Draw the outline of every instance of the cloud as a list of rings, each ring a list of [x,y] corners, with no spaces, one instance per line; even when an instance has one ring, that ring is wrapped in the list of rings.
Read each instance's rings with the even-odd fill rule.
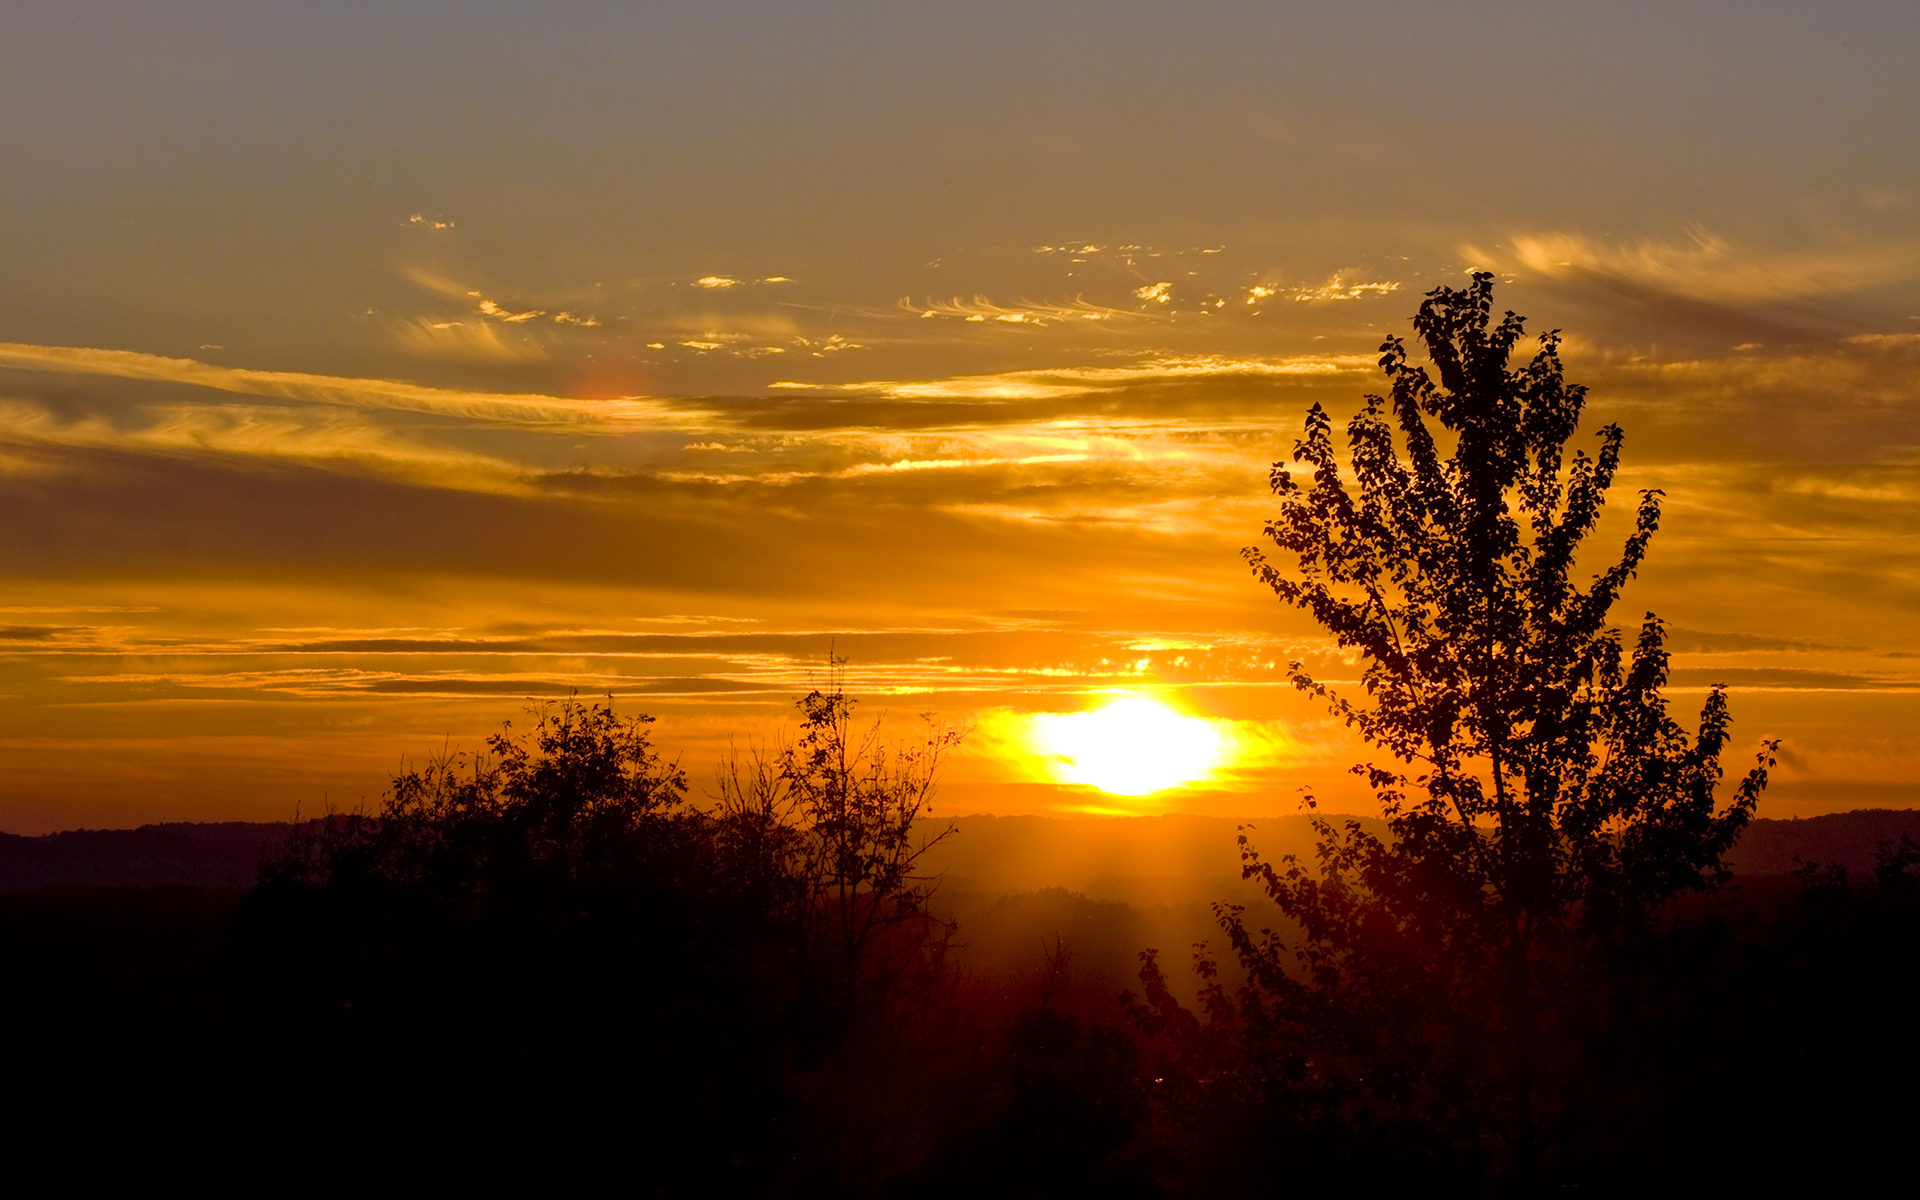
[[[710,274],[694,280],[694,286],[704,289],[722,291],[744,286],[781,284],[793,282],[792,278],[781,274],[774,274],[751,279],[747,279],[721,274]]]
[[[1647,239],[1631,244],[1599,241],[1574,233],[1522,234],[1488,252],[1470,245],[1461,248],[1465,258],[1499,272],[1563,279],[1591,276],[1639,285],[1694,299],[1727,303],[1790,300],[1861,291],[1909,281],[1920,275],[1920,239],[1821,250],[1768,254],[1747,253],[1721,237],[1696,228],[1683,243]]]
[[[1737,693],[1756,690],[1825,691],[1881,690],[1907,692],[1920,689],[1920,680],[1864,675],[1846,672],[1820,671],[1791,668],[1683,668],[1672,670],[1671,681],[1675,688],[1703,688],[1723,685]]]
[[[805,349],[814,357],[824,357],[848,350],[863,349],[863,345],[840,334],[836,333],[814,338],[798,337],[793,339],[794,344]]]
[[[1348,278],[1354,272],[1344,270],[1335,272],[1324,284],[1289,289],[1293,299],[1298,302],[1318,303],[1355,300],[1371,295],[1385,295],[1399,290],[1401,283],[1390,281],[1368,282],[1353,282]],[[1253,288],[1249,303],[1263,294],[1272,294],[1269,289]]]
[[[435,322],[423,317],[398,323],[394,333],[396,344],[419,357],[450,361],[496,363],[528,363],[547,361],[548,353],[538,343],[524,336],[506,336],[493,325],[479,321]]]
[[[479,293],[458,282],[422,267],[412,265],[402,268],[402,274],[413,283],[435,294],[465,302]]]
[[[271,396],[310,403],[423,412],[469,420],[517,425],[569,425],[613,431],[668,426],[690,427],[711,422],[699,409],[641,397],[606,400],[582,400],[535,394],[502,394],[438,388],[387,380],[221,367],[189,359],[171,358],[132,351],[0,343],[0,368],[176,383],[241,394]]]
[[[548,316],[548,310],[537,308],[516,312],[484,295],[482,291],[470,288],[451,279],[420,267],[408,267],[403,272],[411,281],[436,294],[459,301],[480,316],[515,325],[524,324]],[[568,309],[552,314],[551,321],[556,324],[596,328],[601,322],[593,315],[580,315]],[[437,329],[463,324],[459,322],[435,322],[423,318],[423,323]]]
[[[163,611],[157,606],[94,605],[59,605],[55,606],[0,606],[0,613],[39,613],[50,614],[155,613]]]
[[[792,339],[803,332],[791,314],[781,311],[739,311],[723,313],[708,310],[659,313],[653,319],[655,329],[674,331],[671,336],[684,335],[702,340],[729,342],[758,339],[764,341]]]
[[[1317,355],[1282,358],[1258,358],[1211,355],[1148,359],[1128,366],[1056,368],[918,381],[871,381],[826,385],[783,380],[769,385],[773,388],[875,393],[905,399],[950,397],[1001,400],[1051,399],[1150,382],[1177,382],[1216,378],[1330,376],[1371,372],[1377,365],[1375,355]]]
[[[705,329],[695,336],[681,339],[676,344],[697,354],[724,353],[734,357],[751,358],[785,354],[789,346],[769,343],[764,332],[748,332]],[[795,337],[787,339],[792,346],[813,351],[814,357],[824,357],[832,351],[858,347],[837,334],[826,338],[814,339]],[[665,349],[665,344],[648,343],[648,348]]]
[[[869,474],[913,471],[1088,462],[1090,455],[1083,453],[1033,455],[1024,457],[991,457],[931,459],[923,460],[900,460],[884,463],[863,463],[835,473],[836,477],[851,478]]]
[[[1815,653],[1841,651],[1859,651],[1866,648],[1855,645],[1840,645],[1828,642],[1750,634],[1703,631],[1670,627],[1667,631],[1667,648],[1674,654],[1743,654],[1761,652]]]
[[[1016,306],[1004,306],[977,295],[971,301],[956,297],[943,302],[930,300],[918,305],[909,298],[900,299],[899,308],[922,319],[951,318],[973,323],[996,323],[1035,326],[1043,326],[1053,323],[1152,318],[1148,314],[1094,304],[1078,297],[1070,304],[1037,303],[1023,300]]]
[[[145,409],[146,424],[135,426],[98,417],[63,422],[36,404],[0,400],[0,439],[16,449],[53,448],[171,456],[218,456],[274,462],[357,467],[422,484],[468,490],[533,493],[525,469],[513,462],[468,450],[420,444],[399,433],[345,414],[314,420],[310,410],[254,405],[160,405]]]
[[[545,315],[544,310],[534,310],[518,313],[509,312],[493,300],[482,298],[477,307],[481,313],[510,324],[523,323]]]

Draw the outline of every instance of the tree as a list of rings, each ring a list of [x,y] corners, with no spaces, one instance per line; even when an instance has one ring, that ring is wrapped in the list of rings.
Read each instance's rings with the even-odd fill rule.
[[[528,736],[514,736],[510,722],[487,740],[490,754],[442,754],[396,776],[378,814],[333,814],[297,832],[265,874],[266,881],[321,884],[358,878],[419,885],[477,902],[544,877],[578,883],[625,867],[634,851],[663,835],[686,796],[686,774],[654,751],[646,732],[651,716],[623,717],[610,706],[571,701],[534,710],[535,725]]]
[[[856,724],[837,662],[825,687],[801,699],[798,736],[723,772],[718,806],[687,805],[685,774],[651,745],[647,719],[575,700],[538,708],[530,730],[502,729],[480,754],[446,753],[399,774],[377,812],[330,815],[299,830],[244,904],[233,971],[257,1030],[300,1029],[312,1044],[288,1090],[323,1109],[377,1114],[376,1128],[416,1127],[484,1154],[578,1145],[567,1161],[580,1168],[617,1156],[645,1191],[730,1194],[791,1174],[868,1179],[903,1169],[892,1157],[843,1152],[865,1128],[914,1130],[921,1111],[880,1111],[878,1080],[913,1099],[912,1072],[894,1067],[945,980],[937,970],[948,924],[927,910],[936,882],[921,869],[924,818],[941,757],[961,735],[935,723],[923,741],[894,742]],[[822,1098],[873,1092],[876,1111]]]
[[[1298,933],[1251,929],[1241,906],[1216,910],[1247,981],[1232,995],[1203,955],[1205,1022],[1178,1006],[1149,955],[1137,1018],[1178,1045],[1196,1085],[1312,1101],[1343,1120],[1451,1139],[1452,1152],[1528,1184],[1541,1168],[1542,1133],[1584,949],[1645,925],[1669,898],[1725,879],[1724,855],[1755,808],[1772,764],[1770,741],[1724,805],[1715,800],[1730,717],[1723,688],[1710,691],[1693,736],[1668,714],[1663,624],[1649,612],[1629,649],[1608,613],[1644,558],[1660,517],[1660,491],[1643,491],[1621,554],[1580,582],[1583,545],[1598,527],[1624,442],[1617,424],[1599,430],[1597,452],[1569,451],[1586,391],[1563,380],[1558,331],[1545,334],[1524,366],[1509,366],[1524,324],[1512,311],[1492,321],[1492,275],[1476,272],[1469,287],[1429,292],[1413,323],[1433,369],[1414,364],[1397,336],[1380,347],[1388,394],[1370,395],[1347,426],[1347,464],[1335,446],[1331,417],[1316,403],[1292,455],[1309,479],[1276,462],[1270,484],[1281,505],[1264,536],[1293,563],[1278,566],[1258,547],[1244,553],[1256,576],[1364,660],[1360,699],[1340,693],[1291,663],[1289,679],[1339,715],[1381,757],[1357,766],[1384,808],[1388,837],[1318,819],[1317,864],[1263,861],[1243,829],[1243,873],[1258,881]]]
[[[926,733],[916,741],[891,742],[883,737],[880,718],[862,730],[854,722],[855,701],[845,693],[844,659],[829,657],[827,685],[795,701],[802,717],[798,739],[728,757],[717,778],[721,820],[738,844],[755,847],[742,857],[796,883],[815,945],[836,962],[844,1001],[858,1003],[862,992],[883,993],[950,929],[929,909],[938,881],[920,870],[921,856],[952,833],[951,827],[928,838],[922,828],[943,756],[961,741],[965,732],[936,722],[929,713]]]
[[[843,1022],[826,1002],[833,976],[811,963],[792,881],[744,866],[710,815],[685,804],[685,774],[650,744],[647,719],[572,700],[536,710],[531,730],[502,729],[482,755],[445,754],[398,775],[378,812],[329,816],[302,829],[243,904],[233,969],[245,1014],[263,1040],[298,1031],[299,1045],[276,1076],[275,1103],[307,1106],[297,1123],[355,1117],[368,1132],[367,1155],[401,1135],[456,1157],[555,1174],[620,1169],[645,1189],[671,1194],[731,1190],[736,1178],[777,1162],[792,1077],[831,1054]]]

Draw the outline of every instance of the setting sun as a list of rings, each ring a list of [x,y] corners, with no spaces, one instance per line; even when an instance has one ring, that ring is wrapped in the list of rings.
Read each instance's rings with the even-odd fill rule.
[[[1143,795],[1206,778],[1221,760],[1224,740],[1211,721],[1179,714],[1155,699],[1127,694],[1089,712],[1035,717],[1036,748],[1058,760],[1061,773],[1068,782],[1091,785],[1111,794],[1133,796]]]

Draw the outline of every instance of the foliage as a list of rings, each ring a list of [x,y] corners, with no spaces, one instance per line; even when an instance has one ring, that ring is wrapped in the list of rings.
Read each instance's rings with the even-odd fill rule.
[[[248,1015],[260,1029],[301,1028],[315,1068],[284,1099],[372,1119],[506,1162],[521,1148],[579,1139],[583,1151],[554,1169],[588,1169],[619,1146],[645,1184],[674,1190],[763,1164],[777,1140],[791,1074],[830,1054],[840,1022],[820,1001],[826,976],[808,959],[790,888],[734,861],[710,818],[685,804],[685,775],[651,746],[644,717],[623,717],[606,704],[570,702],[538,710],[531,730],[496,734],[485,755],[444,755],[400,774],[377,814],[329,815],[297,836],[244,905],[236,957]]]
[[[1018,1197],[1127,1197],[1156,1195],[1150,1163],[1132,1144],[1146,1110],[1147,1085],[1139,1070],[1136,1045],[1121,1031],[1101,1025],[1084,1026],[1079,1020],[1044,1005],[1013,1020],[1001,1059],[975,1086],[946,1129],[946,1141],[922,1168],[907,1194],[928,1197],[999,1195]]]
[[[1238,905],[1217,910],[1246,982],[1231,992],[1202,956],[1204,1020],[1177,1005],[1149,956],[1137,1018],[1184,1049],[1189,1078],[1252,1095],[1287,1095],[1356,1128],[1417,1130],[1462,1162],[1531,1179],[1541,1155],[1542,1108],[1566,1049],[1583,947],[1644,926],[1670,897],[1724,880],[1723,856],[1755,808],[1771,765],[1772,742],[1724,805],[1715,800],[1730,718],[1723,688],[1710,691],[1692,737],[1668,712],[1662,623],[1648,613],[1630,649],[1607,617],[1643,559],[1658,522],[1660,491],[1643,490],[1621,553],[1581,580],[1583,543],[1598,529],[1624,440],[1617,424],[1600,429],[1596,452],[1569,451],[1586,393],[1563,379],[1558,332],[1545,334],[1525,365],[1509,365],[1524,325],[1513,312],[1492,321],[1492,276],[1479,273],[1468,288],[1431,291],[1413,322],[1434,371],[1413,362],[1397,336],[1380,349],[1389,393],[1369,396],[1347,427],[1346,471],[1329,417],[1316,403],[1292,457],[1311,472],[1304,482],[1278,462],[1270,479],[1281,506],[1265,537],[1295,563],[1285,570],[1256,548],[1245,552],[1256,576],[1366,662],[1357,701],[1290,665],[1292,683],[1325,703],[1383,757],[1359,766],[1387,816],[1388,838],[1320,819],[1317,863],[1264,861],[1242,831],[1244,874],[1259,881],[1298,936],[1251,928]]]
[[[424,886],[440,894],[478,900],[482,893],[543,875],[575,882],[609,870],[648,838],[664,834],[687,789],[684,771],[660,758],[645,733],[652,717],[622,717],[609,706],[570,702],[534,711],[535,727],[527,737],[513,736],[510,722],[488,739],[489,755],[443,754],[396,776],[378,814],[332,814],[294,834],[282,858],[266,867],[265,881],[320,885],[357,879]]]
[[[686,803],[686,775],[651,746],[646,719],[576,700],[539,709],[529,730],[503,729],[480,755],[444,754],[399,774],[376,813],[333,814],[300,830],[243,906],[238,962],[256,1022],[310,1029],[338,1086],[316,1090],[338,1105],[380,1109],[403,1096],[440,1135],[486,1141],[510,1118],[536,1141],[578,1133],[641,1159],[640,1181],[672,1191],[731,1190],[740,1177],[776,1178],[793,1139],[818,1124],[794,1111],[798,1092],[820,1093],[871,1045],[905,1045],[895,1004],[901,981],[925,975],[947,927],[926,911],[935,883],[918,871],[918,823],[932,792],[938,757],[959,735],[936,728],[924,742],[897,748],[872,731],[860,737],[837,671],[831,688],[802,698],[800,735],[763,763],[756,788],[735,771],[715,812]]]
[[[843,659],[830,659],[828,684],[795,701],[802,717],[798,739],[730,755],[718,774],[719,817],[736,844],[753,848],[742,859],[762,863],[798,887],[812,940],[838,963],[844,997],[852,1002],[860,991],[884,990],[940,944],[950,927],[930,909],[938,881],[921,870],[921,857],[952,833],[951,827],[927,837],[923,829],[942,757],[960,742],[965,731],[944,726],[927,715],[928,729],[918,740],[896,743],[883,738],[880,718],[861,730],[854,721],[855,701],[845,694]]]

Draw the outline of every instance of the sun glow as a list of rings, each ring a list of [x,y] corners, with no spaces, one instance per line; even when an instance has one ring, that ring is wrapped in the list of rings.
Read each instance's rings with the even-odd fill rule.
[[[1089,712],[1059,715],[1044,714],[1034,717],[1036,749],[1051,758],[1066,782],[1088,784],[1112,795],[1139,796],[1207,778],[1224,756],[1225,739],[1212,721],[1180,714],[1156,700],[1140,695],[1123,695]]]

